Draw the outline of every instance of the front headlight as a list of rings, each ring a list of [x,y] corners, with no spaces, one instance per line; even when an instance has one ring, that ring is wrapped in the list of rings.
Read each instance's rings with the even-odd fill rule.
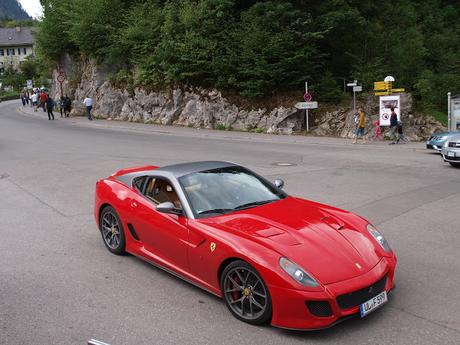
[[[447,148],[449,143],[449,140],[446,140],[443,145],[444,148]]]
[[[286,258],[281,257],[279,261],[281,268],[291,276],[295,280],[302,285],[312,287],[318,286],[319,285],[313,277],[304,270],[297,265]]]
[[[391,252],[391,249],[389,244],[384,237],[373,225],[369,224],[366,226],[367,230],[372,236],[381,246],[383,248],[385,252]]]

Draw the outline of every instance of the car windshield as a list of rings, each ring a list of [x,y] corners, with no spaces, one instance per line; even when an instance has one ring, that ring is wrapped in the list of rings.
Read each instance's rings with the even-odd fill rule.
[[[274,186],[264,179],[256,175],[243,167],[236,166],[215,169],[194,173],[181,177],[179,180],[188,199],[194,213],[197,218],[202,218],[222,214],[253,207],[277,201],[286,197],[286,193]]]

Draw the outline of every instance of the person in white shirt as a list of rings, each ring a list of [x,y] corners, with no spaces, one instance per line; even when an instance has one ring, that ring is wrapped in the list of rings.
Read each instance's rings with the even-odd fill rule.
[[[86,97],[83,102],[84,105],[86,106],[87,116],[89,120],[93,120],[92,119],[91,111],[93,106],[93,101],[91,97],[87,96]]]
[[[31,97],[32,103],[33,109],[34,107],[34,112],[37,112],[38,98],[38,97],[37,93],[34,92]]]

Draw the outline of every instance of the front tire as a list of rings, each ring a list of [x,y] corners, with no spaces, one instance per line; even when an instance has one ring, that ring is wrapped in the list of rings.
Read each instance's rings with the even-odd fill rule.
[[[449,162],[449,163],[451,166],[459,168],[460,167],[460,163],[453,162]]]
[[[225,303],[232,314],[238,319],[245,322],[256,325],[266,324],[271,319],[272,313],[272,304],[268,288],[256,269],[244,261],[239,260],[233,262],[226,267],[221,276],[221,287]]]
[[[125,237],[123,228],[122,223],[117,213],[113,207],[107,206],[102,210],[100,217],[100,228],[102,237],[105,245],[108,250],[114,254],[121,255],[125,253]]]

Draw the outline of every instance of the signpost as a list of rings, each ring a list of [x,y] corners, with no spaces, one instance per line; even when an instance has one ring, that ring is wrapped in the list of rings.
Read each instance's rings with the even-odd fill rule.
[[[57,77],[57,81],[59,82],[60,86],[60,92],[62,98],[63,96],[63,88],[62,84],[64,83],[65,79],[65,73],[64,71],[60,69],[59,74]]]
[[[389,96],[381,96],[379,101],[380,105],[379,107],[380,109],[380,126],[390,126],[391,107],[392,109],[393,107],[396,114],[397,114],[398,120],[399,122],[400,120],[400,95],[393,95]]]
[[[398,117],[398,121],[400,121],[400,107],[401,109],[400,100],[400,95],[395,95],[393,94],[403,92],[406,90],[403,88],[393,88],[393,83],[395,80],[395,78],[391,76],[384,77],[384,81],[380,81],[374,82],[374,86],[375,96],[380,96],[379,106],[380,110],[380,126],[390,126],[390,122],[391,108],[393,108]]]
[[[356,111],[356,92],[362,92],[362,86],[358,85],[358,84],[357,80],[353,80],[355,81],[351,83],[347,83],[347,86],[353,88],[353,110]]]
[[[308,110],[310,109],[314,109],[318,108],[318,102],[314,101],[310,101],[312,100],[312,96],[308,91],[308,82],[305,82],[305,91],[304,98],[305,102],[300,102],[296,103],[295,108],[301,110],[305,109],[306,113],[306,130],[308,133],[309,129],[309,117]]]
[[[318,108],[318,102],[316,101],[312,101],[308,102],[300,102],[296,103],[295,108],[303,110],[303,109],[307,110],[308,109],[314,109]]]

